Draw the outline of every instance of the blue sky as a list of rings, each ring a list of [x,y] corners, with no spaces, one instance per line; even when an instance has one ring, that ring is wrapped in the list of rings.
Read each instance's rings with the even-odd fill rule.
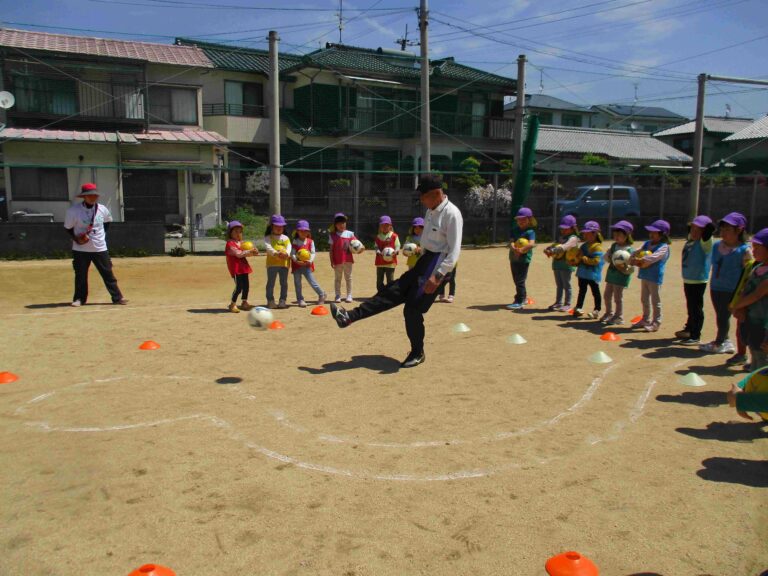
[[[560,97],[577,104],[620,103],[663,107],[691,118],[695,115],[696,74],[705,72],[716,75],[768,79],[768,0],[485,0],[470,2],[455,0],[430,0],[430,57],[454,56],[459,62],[515,78],[517,54],[525,53],[531,63],[527,70],[527,91]],[[176,35],[265,48],[267,29],[279,31],[282,51],[302,53],[339,40],[338,17],[339,0],[294,1],[241,0],[0,0],[1,25],[49,32],[170,43]],[[403,36],[408,25],[409,40],[418,40],[416,8],[419,0],[343,0],[343,43],[367,47],[398,49],[395,40]],[[728,104],[731,116],[758,117],[768,113],[768,90],[746,85],[708,83],[707,115],[724,115]],[[239,9],[234,6],[300,9],[291,11]]]

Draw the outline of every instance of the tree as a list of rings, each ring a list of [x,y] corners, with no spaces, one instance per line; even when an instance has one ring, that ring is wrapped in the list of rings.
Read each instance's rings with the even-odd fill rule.
[[[596,166],[609,166],[609,161],[605,158],[601,156],[595,154],[587,153],[581,158],[581,163],[585,165]]]
[[[460,169],[465,173],[454,178],[456,182],[467,190],[477,187],[485,185],[485,180],[479,173],[479,169],[481,165],[480,161],[473,156],[469,156],[460,163]]]

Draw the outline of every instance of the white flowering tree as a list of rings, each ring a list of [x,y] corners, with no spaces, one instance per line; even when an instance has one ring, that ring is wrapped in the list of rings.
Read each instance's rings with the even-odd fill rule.
[[[255,195],[262,194],[269,194],[270,180],[270,175],[269,171],[264,170],[260,170],[251,173],[246,176],[246,184],[245,189],[246,193]],[[281,174],[281,188],[288,188],[290,187],[288,178],[285,175]]]
[[[493,215],[494,201],[496,205],[497,214],[507,214],[510,212],[512,197],[511,182],[506,182],[495,191],[493,184],[489,184],[485,186],[472,186],[467,193],[465,204],[467,209],[472,216],[481,217],[489,217]]]

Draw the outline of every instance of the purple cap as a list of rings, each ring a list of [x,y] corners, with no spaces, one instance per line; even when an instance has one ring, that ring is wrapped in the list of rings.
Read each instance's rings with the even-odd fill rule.
[[[721,226],[723,222],[738,228],[746,228],[747,224],[747,219],[743,214],[736,212],[732,212],[724,216],[720,221]]]
[[[533,217],[533,213],[531,209],[526,207],[521,207],[518,211],[515,217],[516,218],[522,218]]]
[[[705,215],[698,215],[692,220],[691,224],[700,228],[705,228],[707,225],[712,224],[712,219]]]
[[[587,221],[584,225],[581,231],[582,233],[587,232],[593,232],[600,233],[601,229],[599,223],[595,221]]]
[[[304,220],[299,220],[297,223],[296,230],[300,230],[309,231],[310,227],[308,221]]]
[[[270,219],[270,223],[271,225],[280,226],[286,226],[286,222],[283,216],[278,214],[273,214]]]
[[[644,227],[646,230],[652,232],[657,232],[666,235],[670,233],[671,226],[667,221],[659,219],[653,222],[649,225]]]
[[[344,213],[339,212],[334,215],[334,222],[339,221],[347,221],[347,217],[344,214]]]
[[[230,221],[227,225],[227,230],[229,231],[236,227],[240,227],[243,228],[243,226],[241,222],[234,220],[235,221]]]
[[[611,230],[619,230],[624,232],[628,235],[631,235],[633,233],[634,229],[633,225],[629,222],[625,220],[620,220],[611,226]]]
[[[752,238],[751,241],[753,244],[757,244],[768,247],[768,228],[764,228],[756,233]]]
[[[569,228],[573,228],[577,227],[577,221],[575,216],[569,214],[563,217],[560,222],[559,228],[564,229]]]
[[[411,226],[414,227],[419,226],[424,227],[425,223],[423,218],[421,217],[416,217],[411,221]]]
[[[392,225],[392,221],[390,217],[386,215],[384,215],[380,217],[379,221],[379,225],[383,225],[385,224]]]

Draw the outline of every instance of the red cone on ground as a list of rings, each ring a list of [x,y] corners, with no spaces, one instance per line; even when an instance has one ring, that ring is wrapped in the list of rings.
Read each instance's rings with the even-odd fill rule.
[[[545,569],[550,576],[599,576],[599,571],[596,565],[586,557],[575,551],[569,551],[564,553],[554,556],[547,561],[545,565]]]
[[[311,312],[312,315],[323,316],[328,314],[329,313],[328,309],[325,306],[319,305],[315,307],[314,307]]]
[[[285,325],[281,322],[277,320],[275,320],[269,325],[269,329],[274,330],[279,330],[285,328]]]
[[[144,350],[155,350],[160,348],[159,344],[151,340],[150,340],[143,342],[139,347],[139,349]]]
[[[145,564],[130,573],[128,576],[176,576],[175,572],[169,568],[160,565],[152,564]]]
[[[15,373],[7,372],[0,372],[0,384],[8,384],[17,381],[19,377]]]
[[[630,320],[631,324],[636,324],[640,322],[642,320],[642,316],[640,315],[634,317]]]
[[[534,305],[535,303],[534,299],[530,297],[527,297],[526,302],[527,305]]]
[[[573,315],[575,310],[576,309],[569,309],[567,313],[570,315]]]
[[[618,341],[622,339],[616,334],[614,332],[608,331],[601,335],[600,339],[604,341]]]

